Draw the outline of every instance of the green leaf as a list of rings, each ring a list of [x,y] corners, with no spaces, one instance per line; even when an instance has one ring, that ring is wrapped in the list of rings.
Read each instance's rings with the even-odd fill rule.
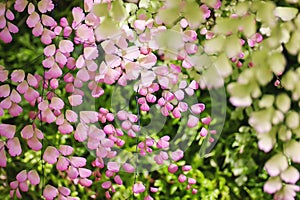
[[[298,13],[298,9],[297,8],[289,7],[276,7],[274,11],[275,16],[279,17],[281,20],[285,21],[289,21],[296,17],[297,13]]]
[[[126,10],[124,6],[123,5],[123,1],[119,0],[115,0],[114,2],[113,0],[112,7],[112,11],[111,9],[112,14],[112,18],[116,21],[122,22],[120,21],[122,21],[126,18],[128,14],[127,15]]]

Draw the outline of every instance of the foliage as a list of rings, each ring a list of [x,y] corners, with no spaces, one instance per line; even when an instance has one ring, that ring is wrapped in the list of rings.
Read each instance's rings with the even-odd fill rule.
[[[300,88],[297,83],[300,77],[298,66],[300,61],[300,26],[299,1],[270,1],[168,0],[162,1],[139,0],[112,0],[56,1],[49,0],[33,1],[21,0],[0,2],[0,178],[0,195],[5,199],[17,198],[28,199],[170,199],[299,199],[300,126],[299,109]]]

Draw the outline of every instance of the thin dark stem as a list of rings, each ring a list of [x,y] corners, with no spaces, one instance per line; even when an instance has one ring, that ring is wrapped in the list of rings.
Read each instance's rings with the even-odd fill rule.
[[[41,184],[41,197],[43,193],[43,190],[45,182],[45,168],[44,170],[45,165],[43,160],[44,146],[44,139],[42,139],[42,144],[41,155],[41,159],[40,157],[42,164],[42,171],[43,175],[42,173]],[[43,68],[43,77],[42,88],[41,99],[42,97],[41,102],[42,102],[44,98],[44,94],[45,88],[44,90],[45,82],[45,68]],[[42,113],[40,110],[39,114],[40,112],[40,126],[42,133],[43,131],[42,117]]]
[[[139,158],[138,149],[139,137],[140,127],[141,129],[140,123],[141,125],[140,120],[140,113],[138,101],[138,96],[135,96],[137,111],[138,123],[139,131],[137,132],[136,139],[136,152],[135,150],[136,156],[136,167],[135,171],[134,184],[136,184],[138,173],[138,156]],[[133,194],[133,200],[134,198],[134,192]]]

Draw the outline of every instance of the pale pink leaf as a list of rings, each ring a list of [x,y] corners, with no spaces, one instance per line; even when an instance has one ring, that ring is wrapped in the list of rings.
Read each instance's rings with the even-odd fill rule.
[[[76,179],[78,177],[78,173],[79,174],[77,169],[71,165],[70,165],[67,172],[69,178],[72,180]]]
[[[43,25],[46,26],[51,27],[55,27],[57,24],[55,20],[50,16],[43,14],[42,13],[42,18],[41,20]]]
[[[146,188],[145,187],[143,184],[144,183],[139,182],[134,184],[132,189],[135,194],[142,193],[144,192]]]
[[[79,184],[85,187],[88,187],[92,185],[93,181],[90,180],[86,178],[81,179],[79,180]]]
[[[80,111],[80,120],[84,123],[94,123],[98,121],[98,113],[94,111]]]
[[[112,185],[110,181],[105,181],[107,182],[103,182],[101,185],[102,188],[105,189],[109,189],[111,186]]]
[[[9,96],[10,90],[10,86],[7,84],[3,85],[1,85],[0,88],[0,97],[5,97]]]
[[[5,43],[10,43],[12,41],[12,37],[7,27],[5,27],[0,33],[0,40],[1,40]]]
[[[1,147],[0,150],[0,167],[6,167],[7,163],[6,153],[5,152],[3,147]]]
[[[21,98],[20,94],[14,89],[13,89],[10,95],[10,98],[12,102],[16,103],[20,103],[22,99]]]
[[[36,170],[32,170],[28,172],[28,179],[30,182],[30,184],[34,185],[38,185],[40,183],[40,179],[39,175]]]
[[[26,181],[27,178],[27,174],[26,170],[23,170],[17,174],[16,178],[18,182],[22,182]]]
[[[23,192],[27,192],[28,190],[28,182],[26,181],[22,182],[20,182],[19,185],[20,190]]]
[[[77,168],[82,167],[84,167],[86,164],[86,159],[82,157],[76,157],[74,156],[70,158],[70,161],[73,166]]]
[[[54,9],[54,5],[52,1],[53,0],[42,0],[38,2],[38,10],[42,13],[46,13],[48,10],[49,12],[52,11]]]
[[[183,151],[181,150],[176,150],[176,151],[171,153],[171,158],[175,161],[177,161],[183,158]]]
[[[55,147],[49,146],[48,146],[45,151],[43,157],[44,160],[50,164],[53,164],[57,162],[57,158],[58,158],[60,153],[59,152]]]
[[[18,156],[20,155],[22,151],[20,143],[18,138],[16,137],[13,138],[8,140],[7,145],[7,146],[9,150],[9,154],[12,156]]]
[[[28,139],[32,137],[33,137],[34,132],[33,127],[32,125],[27,125],[21,130],[21,134],[24,139]]]
[[[72,149],[74,148],[68,145],[60,145],[59,150],[62,155],[67,156],[71,155],[72,154],[74,149]]]
[[[5,124],[0,124],[0,135],[1,135],[10,139],[14,137],[16,129],[16,126],[15,125]]]
[[[44,55],[48,56],[46,57],[53,56],[55,54],[56,48],[54,44],[52,44],[44,48]]]
[[[77,141],[82,142],[86,140],[87,139],[87,135],[88,129],[83,123],[79,123],[76,128],[76,130],[74,136],[74,137]]]
[[[124,170],[128,173],[132,173],[136,170],[135,169],[132,165],[128,163],[124,163],[122,167],[123,167]]]
[[[44,196],[46,200],[52,200],[58,195],[58,191],[57,188],[54,187],[50,185],[46,185],[45,189],[44,187],[43,196]]]
[[[63,187],[58,187],[58,189],[59,193],[64,195],[65,196],[69,196],[71,194],[71,190],[69,188]]]
[[[34,12],[27,18],[26,22],[29,28],[34,28],[39,21],[40,21],[40,17],[38,13]]]
[[[63,100],[58,97],[54,97],[51,99],[50,108],[57,110],[59,110],[63,108],[64,107],[64,103]]]
[[[15,103],[12,103],[12,105],[9,109],[9,114],[14,117],[19,116],[22,111],[23,111],[22,107]]]
[[[9,22],[8,21],[7,25],[9,32],[13,33],[17,33],[19,30],[19,28],[15,25]]]
[[[59,43],[59,50],[63,53],[69,53],[73,51],[74,50],[74,46],[73,43],[69,40],[61,40]]]
[[[14,9],[19,12],[23,12],[24,11],[26,6],[28,3],[28,1],[26,0],[16,0],[14,5]]]
[[[82,101],[82,96],[80,95],[72,95],[68,97],[68,99],[71,105],[73,106],[77,106],[82,104],[83,100]]]
[[[68,169],[69,163],[68,159],[62,156],[61,157],[60,156],[56,165],[57,170],[64,171]]]
[[[91,170],[84,168],[79,168],[79,174],[81,178],[86,178],[90,176],[91,176],[92,172]]]
[[[30,148],[35,151],[38,151],[42,149],[42,143],[35,137],[31,137],[33,138],[28,139],[27,143]]]
[[[107,167],[107,169],[113,172],[118,172],[120,168],[120,164],[117,162],[108,162]]]

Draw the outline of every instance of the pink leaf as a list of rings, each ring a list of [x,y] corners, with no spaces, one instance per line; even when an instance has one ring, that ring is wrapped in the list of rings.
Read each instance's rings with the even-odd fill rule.
[[[20,182],[19,185],[20,190],[24,192],[27,192],[28,190],[28,182],[26,181],[22,182]]]
[[[62,99],[61,101],[61,99],[57,97],[54,97],[51,99],[50,108],[57,110],[63,109],[62,108],[64,107],[64,103]]]
[[[194,114],[199,114],[205,110],[205,105],[203,103],[199,103],[197,104],[193,104],[195,105],[191,106],[191,109]]]
[[[53,113],[48,107],[46,110],[42,112],[42,114],[43,120],[47,122],[48,123],[53,123],[56,119],[55,115]]]
[[[72,9],[72,13],[74,20],[72,24],[72,28],[75,29],[76,29],[77,26],[81,23],[84,18],[85,14],[84,16],[83,10],[79,7],[75,7]]]
[[[183,151],[181,150],[176,150],[176,151],[171,153],[171,158],[175,161],[177,161],[183,158]]]
[[[136,183],[134,184],[132,189],[135,194],[136,194],[144,192],[146,188],[145,187],[143,184],[144,183],[138,182],[140,183]]]
[[[178,170],[178,166],[175,164],[170,164],[168,168],[168,172],[170,173],[174,173]]]
[[[20,94],[14,89],[13,89],[10,95],[10,98],[12,102],[16,103],[20,103],[22,99],[21,98]]]
[[[67,57],[63,54],[61,52],[57,52],[55,55],[55,58],[56,62],[62,65],[65,65],[67,62]]]
[[[68,99],[71,105],[73,106],[77,106],[82,104],[83,100],[82,101],[82,96],[80,95],[72,95],[68,97]]]
[[[87,128],[84,124],[80,123],[79,123],[76,128],[76,130],[74,136],[74,137],[77,141],[82,142],[86,140],[87,138],[87,133],[88,129]]]
[[[51,27],[55,27],[57,24],[55,20],[51,17],[47,15],[43,14],[42,13],[42,18],[41,20],[43,25],[46,26]]]
[[[191,186],[191,184],[196,184],[196,180],[193,178],[188,178],[188,182]]]
[[[124,170],[128,173],[132,173],[136,170],[135,169],[131,164],[127,163],[124,163],[126,164],[122,164],[124,165],[122,166]]]
[[[264,192],[271,194],[272,194],[281,189],[282,188],[282,184],[280,179],[277,175],[276,177],[270,177],[267,182],[266,181],[263,188]]]
[[[71,190],[69,188],[63,187],[59,187],[58,189],[60,194],[63,194],[65,196],[69,196],[71,194]]]
[[[19,12],[23,12],[25,8],[28,3],[28,1],[26,0],[16,0],[14,5],[14,9]]]
[[[19,28],[15,25],[9,22],[7,23],[9,24],[7,24],[9,32],[13,33],[17,33],[19,30]]]
[[[114,180],[118,185],[122,185],[123,183],[123,182],[120,176],[118,175],[117,174],[114,178]]]
[[[52,11],[54,8],[54,3],[53,5],[52,0],[42,0],[38,2],[38,10],[42,13],[46,13],[48,10],[49,12]]]
[[[22,182],[26,181],[27,178],[27,174],[26,170],[23,170],[17,174],[16,178],[18,182]]]
[[[10,92],[10,88],[8,84],[4,84],[6,85],[1,85],[0,88],[0,97],[7,97],[8,96]]]
[[[36,37],[41,36],[43,32],[44,31],[43,26],[39,21],[34,28],[33,27],[32,34]]]
[[[181,183],[185,182],[187,178],[186,177],[185,175],[181,174],[180,174],[178,178],[178,181]]]
[[[55,147],[49,146],[48,146],[45,151],[43,157],[44,160],[50,164],[53,164],[57,162],[57,158],[59,157],[59,152]]]
[[[82,157],[76,157],[74,156],[70,158],[70,161],[73,166],[77,168],[82,167],[84,167],[86,164],[86,159]]]
[[[120,168],[120,164],[117,162],[108,162],[107,166],[108,170],[112,171],[113,172],[118,172]]]
[[[291,166],[290,165],[287,169],[280,174],[281,179],[287,183],[295,184],[298,180],[299,180],[300,176],[298,169],[294,168],[296,167]]]
[[[88,81],[90,78],[88,71],[86,68],[83,68],[79,70],[76,75],[77,78],[84,82]]]
[[[47,199],[45,200],[52,200],[58,195],[58,191],[57,188],[54,187],[50,185],[46,185],[46,186],[43,192],[43,196]]]
[[[81,179],[79,180],[79,184],[85,187],[87,187],[91,186],[93,182],[90,180],[86,178]]]
[[[7,163],[7,160],[5,152],[3,147],[1,147],[0,150],[0,167],[6,167]]]
[[[101,141],[101,145],[106,148],[108,148],[113,147],[114,143],[112,140],[105,138],[104,137]]]
[[[94,123],[98,121],[98,113],[94,111],[80,111],[80,120],[84,123]]]
[[[81,178],[85,178],[89,177],[92,173],[91,170],[84,168],[79,168],[79,174]]]
[[[40,21],[40,17],[38,13],[34,12],[27,18],[26,22],[29,28],[34,28],[39,21]]]
[[[30,184],[34,185],[38,185],[40,183],[40,179],[39,175],[36,170],[31,170],[30,172],[29,170],[27,177],[28,175],[28,179],[30,182]]]
[[[25,91],[24,98],[29,102],[30,102],[34,100],[39,97],[39,93],[35,90],[33,88],[29,87],[26,92]]]
[[[54,44],[52,44],[44,48],[44,55],[48,56],[46,57],[53,56],[55,53],[56,48]]]
[[[33,137],[34,132],[33,127],[32,125],[27,125],[22,129],[21,134],[24,139],[28,139],[32,137]]]
[[[1,101],[0,106],[2,109],[9,109],[12,105],[12,101],[11,103],[10,97],[9,97],[5,98],[5,99]]]
[[[18,181],[12,181],[14,182],[10,182],[10,187],[15,190],[16,189],[18,188],[18,183],[19,185]]]
[[[78,174],[78,170],[74,167],[70,165],[67,172],[68,176],[71,180],[73,180],[77,178],[79,173]]]
[[[199,122],[199,118],[193,115],[189,115],[189,120],[188,118],[187,126],[190,128],[197,126]]]
[[[96,47],[85,47],[84,50],[84,56],[86,60],[92,60],[97,58],[98,56],[98,51]]]
[[[103,182],[101,186],[103,189],[109,189],[111,186],[111,182],[109,181],[105,181],[107,182]]]
[[[68,159],[64,157],[61,156],[61,158],[60,156],[56,165],[57,170],[64,171],[68,169],[69,163]]]
[[[9,114],[14,117],[19,116],[22,111],[23,111],[22,107],[15,103],[12,103],[12,105],[9,109]]]
[[[64,156],[68,156],[72,154],[74,149],[72,149],[74,148],[68,145],[61,145],[59,149],[60,153]]]
[[[16,126],[15,125],[5,124],[0,124],[0,135],[1,135],[10,139],[14,137],[16,129]]]
[[[38,85],[38,81],[36,77],[29,73],[28,72],[27,78],[28,84],[31,86],[36,88]]]
[[[61,40],[59,43],[59,50],[63,53],[68,53],[73,51],[74,50],[74,46],[72,42],[69,40]]]
[[[67,110],[66,113],[66,119],[70,122],[76,122],[78,117],[77,113],[71,110]]]
[[[32,150],[37,151],[41,150],[42,148],[42,143],[35,137],[30,138],[27,142],[28,145]]]
[[[20,155],[22,151],[20,143],[18,138],[16,137],[12,138],[14,139],[9,139],[7,143],[7,146],[9,150],[9,154],[12,156],[18,156]]]
[[[10,43],[12,41],[12,37],[7,27],[5,27],[0,33],[0,39],[5,43]]]
[[[74,130],[72,125],[71,125],[65,120],[63,124],[59,125],[58,130],[63,134],[68,134],[72,132]]]

